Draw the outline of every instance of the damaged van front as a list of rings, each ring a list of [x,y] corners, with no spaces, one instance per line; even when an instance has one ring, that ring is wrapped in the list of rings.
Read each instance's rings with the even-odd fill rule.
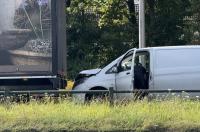
[[[74,87],[73,85],[73,90],[81,91],[96,90],[107,90],[111,87],[116,88],[116,73],[118,73],[118,68],[117,68],[119,64],[126,54],[124,54],[103,68],[101,69],[94,69],[82,71],[78,74],[75,80]],[[76,94],[73,96],[83,101],[92,99],[92,97],[101,96],[103,95],[95,94]],[[129,52],[133,53],[133,48],[132,50],[128,51],[129,54]],[[124,80],[123,85],[125,82],[127,86],[126,80]],[[131,74],[127,76],[129,76],[129,78],[131,78]],[[134,54],[130,54],[131,57]],[[103,96],[105,96],[104,94]],[[132,57],[131,58],[132,60]]]
[[[73,85],[73,90],[81,91],[96,90],[108,90],[110,86],[111,87],[114,87],[115,83],[115,74],[111,74],[115,72],[114,68],[115,69],[118,62],[122,57],[123,56],[121,56],[109,64],[105,67],[101,69],[95,69],[85,70],[80,72],[75,79],[74,86]],[[91,95],[87,94],[75,94],[74,97],[77,98],[82,101],[86,100],[89,98],[91,98]]]
[[[93,69],[89,70],[85,70],[80,72],[75,79],[75,82],[73,86],[73,89],[78,86],[84,83],[87,79],[92,77],[93,76],[94,76],[100,72],[102,70],[100,69]]]

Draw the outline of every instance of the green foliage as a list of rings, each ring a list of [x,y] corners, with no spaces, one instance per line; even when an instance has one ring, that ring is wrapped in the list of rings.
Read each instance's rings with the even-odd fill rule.
[[[137,19],[138,15],[134,8],[134,4],[133,0],[73,0],[70,7],[66,11],[68,20],[67,21],[68,43],[68,74],[70,79],[73,79],[78,72],[84,69],[96,68],[106,64],[126,51],[131,48],[138,47],[138,23]],[[199,0],[146,0],[146,42],[147,46],[181,45],[192,44],[199,44],[200,40],[200,4]]]
[[[102,5],[98,8],[97,12],[102,15],[101,16],[99,21],[99,25],[100,27],[105,26],[109,26],[113,27],[111,26],[121,25],[125,25],[129,22],[128,19],[128,12],[127,8],[126,1],[118,0],[105,0],[107,1],[103,0],[105,1],[99,3],[99,5]]]
[[[68,42],[68,72],[69,78],[74,78],[77,73],[81,70],[85,69],[101,67],[112,60],[117,57],[130,48],[134,47],[137,42],[137,35],[134,34],[134,29],[133,27],[126,18],[127,14],[127,8],[123,1],[103,0],[100,1],[96,0],[92,1],[88,0],[73,0],[70,8],[67,8],[67,15],[68,21],[67,19]]]
[[[190,42],[192,44],[200,44],[200,2],[197,0],[191,0],[190,16],[186,19],[184,31],[185,33],[184,39],[188,42]]]
[[[185,34],[184,33],[184,19],[185,17],[190,15],[188,10],[190,9],[190,4],[189,0],[162,0],[154,1],[156,0],[151,0],[147,2],[147,8],[146,6],[147,12],[146,14],[147,18],[146,24],[147,28],[147,43],[151,46],[155,46],[174,45],[180,45],[187,44],[185,40],[180,37]]]

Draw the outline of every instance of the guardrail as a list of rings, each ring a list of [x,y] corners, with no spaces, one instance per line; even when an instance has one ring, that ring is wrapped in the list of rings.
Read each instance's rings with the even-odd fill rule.
[[[110,105],[113,105],[114,103],[114,94],[117,93],[135,93],[139,92],[154,93],[184,93],[182,92],[191,93],[200,93],[200,89],[198,90],[170,90],[172,89],[164,90],[125,90],[127,91],[123,90],[119,91],[113,89],[115,88],[111,87],[107,90],[90,90],[86,91],[66,90],[42,90],[24,91],[10,91],[9,89],[5,89],[5,91],[0,91],[0,95],[6,98],[10,96],[22,95],[26,95],[30,98],[31,95],[36,95],[45,96],[46,94],[50,95],[54,94],[55,95],[59,95],[59,94],[63,95],[72,94],[107,94],[108,96],[109,101]]]

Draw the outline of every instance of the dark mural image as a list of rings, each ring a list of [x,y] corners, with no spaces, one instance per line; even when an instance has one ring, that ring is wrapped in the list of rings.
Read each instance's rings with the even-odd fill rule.
[[[29,66],[40,65],[50,70],[51,66],[52,58],[52,52],[51,23],[51,0],[1,0],[0,3],[0,61],[0,66],[4,66],[8,65],[15,66]]]

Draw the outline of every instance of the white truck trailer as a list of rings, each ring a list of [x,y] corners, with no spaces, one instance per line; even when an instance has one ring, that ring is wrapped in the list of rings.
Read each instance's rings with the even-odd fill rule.
[[[66,67],[66,32],[65,25],[66,21],[65,8],[66,0],[0,0],[0,90],[4,90],[8,88],[11,90],[32,90],[36,89],[38,90],[57,89],[65,87]]]

